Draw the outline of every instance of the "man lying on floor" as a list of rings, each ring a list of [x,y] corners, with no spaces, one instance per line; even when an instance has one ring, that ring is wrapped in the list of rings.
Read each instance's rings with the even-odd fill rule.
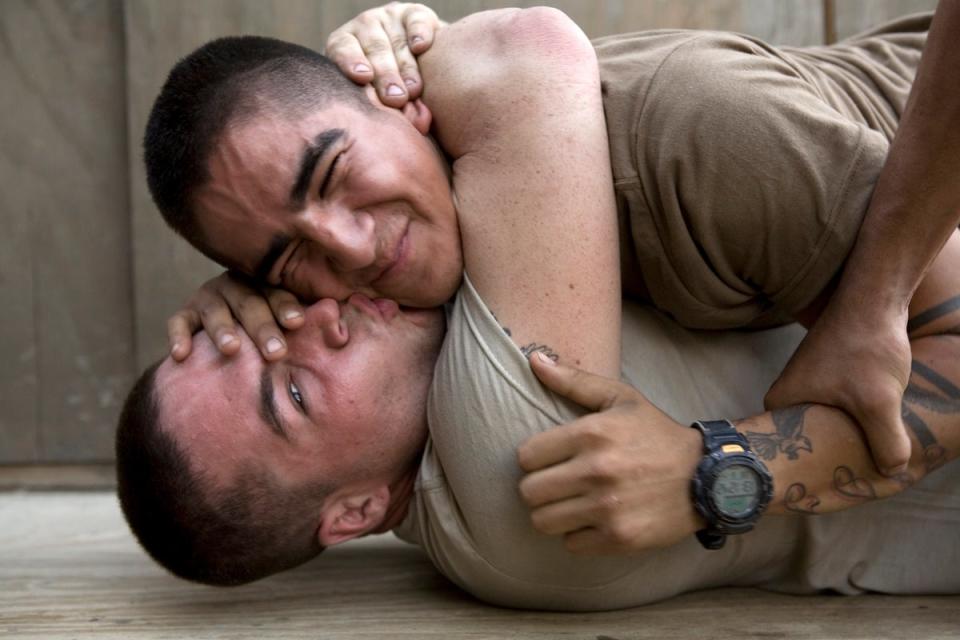
[[[504,605],[566,609],[599,609],[636,605],[686,590],[722,584],[753,584],[790,591],[878,589],[896,592],[955,589],[957,553],[949,531],[955,528],[956,478],[942,472],[903,496],[920,510],[887,501],[820,518],[764,516],[752,533],[734,537],[721,551],[706,551],[692,537],[703,525],[687,489],[703,450],[700,436],[649,407],[644,433],[653,449],[631,461],[651,480],[651,521],[660,529],[650,545],[671,545],[626,559],[586,560],[567,554],[559,540],[534,533],[517,489],[516,447],[528,437],[583,413],[541,388],[530,372],[523,352],[550,350],[565,360],[610,377],[620,373],[620,309],[615,205],[596,73],[577,71],[593,54],[576,38],[567,45],[570,85],[550,95],[549,117],[532,101],[510,105],[518,127],[491,136],[497,162],[476,163],[472,183],[457,189],[465,273],[434,370],[431,366],[443,332],[439,311],[402,311],[389,302],[354,295],[343,306],[326,299],[308,308],[306,327],[288,336],[290,358],[266,365],[246,339],[236,360],[224,362],[204,337],[197,355],[179,366],[168,360],[141,380],[129,398],[118,436],[118,467],[124,511],[148,552],[178,575],[211,583],[238,584],[299,564],[329,545],[391,527],[420,542],[443,573],[479,597]],[[766,452],[775,490],[769,512],[832,511],[893,494],[956,454],[956,337],[946,335],[957,324],[950,301],[960,294],[952,285],[958,257],[955,240],[942,254],[915,299],[916,322],[914,344],[916,401],[910,408],[920,421],[910,476],[888,479],[875,472],[859,428],[839,410],[816,406],[752,418],[748,429],[776,446]],[[698,338],[648,311],[630,309],[623,330],[628,380],[677,419],[733,417],[758,412],[762,395],[793,345],[758,334]],[[342,109],[331,108],[309,118],[310,131],[362,129],[354,148],[380,131]],[[553,12],[531,11],[512,24],[534,19],[538,32],[558,33],[568,28]],[[326,160],[330,184],[360,179],[371,167],[357,163],[335,172]],[[531,165],[543,171],[549,185],[537,189],[522,171]],[[238,182],[211,193],[225,203],[246,187]],[[401,157],[387,149],[382,167],[402,173]],[[279,141],[292,133],[276,119],[267,127]],[[922,557],[913,545],[920,530],[932,538]],[[235,144],[221,158],[226,166],[243,154]],[[303,186],[325,189],[327,177]],[[280,172],[264,178],[288,182]]]

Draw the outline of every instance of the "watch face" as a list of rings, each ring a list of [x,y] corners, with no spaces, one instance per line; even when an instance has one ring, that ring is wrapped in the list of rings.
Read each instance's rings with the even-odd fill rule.
[[[760,482],[756,472],[752,469],[746,466],[734,464],[722,470],[716,477],[711,490],[711,495],[716,508],[725,516],[733,518],[740,518],[750,515],[759,503]]]

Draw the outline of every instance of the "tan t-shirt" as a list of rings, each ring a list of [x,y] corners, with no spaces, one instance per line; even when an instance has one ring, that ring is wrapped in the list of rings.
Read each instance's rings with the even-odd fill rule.
[[[686,326],[709,328],[770,324],[807,305],[837,271],[850,250],[909,89],[930,16],[908,18],[832,48],[774,49],[752,38],[732,34],[677,31],[627,35],[597,41],[616,186],[625,252],[634,251],[654,302]],[[765,517],[752,533],[731,537],[723,551],[705,552],[692,538],[671,548],[628,557],[582,558],[565,553],[558,538],[536,534],[515,489],[521,475],[515,459],[515,448],[529,436],[579,416],[580,410],[546,393],[466,278],[449,318],[448,335],[437,366],[429,404],[430,435],[408,517],[396,532],[423,547],[441,572],[477,597],[505,606],[567,610],[596,610],[635,606],[693,589],[722,585],[752,585],[792,592],[875,590],[902,593],[960,591],[960,465],[951,465],[895,498],[819,518]],[[623,320],[623,377],[683,425],[697,418],[734,418],[761,413],[763,395],[800,339],[796,326],[761,332],[699,332],[687,330],[652,310],[627,303]]]
[[[854,241],[908,95],[931,16],[927,14],[905,18],[830,47],[776,48],[750,37],[730,33],[687,31],[653,31],[596,39],[621,227],[622,250],[633,256],[654,304],[685,326],[712,329],[776,324],[810,304],[839,270]],[[640,276],[634,270],[623,275],[625,283]]]
[[[533,376],[526,360],[465,278],[448,319],[448,335],[439,357],[428,403],[429,436],[408,515],[396,532],[399,537],[422,546],[438,569],[455,583],[481,599],[503,606],[563,610],[601,610],[636,606],[695,589],[726,585],[756,586],[799,594],[827,588],[841,592],[948,593],[960,590],[960,463],[948,466],[899,496],[839,513],[816,517],[766,516],[751,533],[730,537],[722,551],[705,551],[692,537],[674,546],[627,557],[578,557],[564,551],[560,539],[536,533],[516,490],[521,474],[515,455],[516,447],[529,436],[578,417],[582,411],[547,392]],[[699,418],[744,417],[762,412],[762,396],[803,335],[797,325],[752,332],[688,331],[650,308],[626,302],[623,317],[623,378],[683,425]]]

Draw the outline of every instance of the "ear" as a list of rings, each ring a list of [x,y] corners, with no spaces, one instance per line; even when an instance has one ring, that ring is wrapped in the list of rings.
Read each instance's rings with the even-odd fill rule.
[[[350,491],[336,495],[324,507],[317,533],[319,543],[325,547],[345,542],[351,539],[360,537],[376,529],[384,520],[390,500],[390,490],[385,484],[375,488],[358,491]]]
[[[405,104],[401,111],[404,117],[423,135],[427,135],[432,123],[432,112],[419,98]],[[362,87],[368,100],[375,106],[390,111],[395,111],[395,108],[386,106],[381,102],[372,83]]]
[[[404,115],[422,135],[428,135],[432,121],[432,113],[429,109],[419,98],[404,105],[403,110]]]

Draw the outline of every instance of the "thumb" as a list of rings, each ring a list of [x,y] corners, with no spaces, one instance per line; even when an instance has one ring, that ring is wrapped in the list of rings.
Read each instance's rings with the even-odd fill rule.
[[[550,390],[592,411],[602,411],[622,402],[640,395],[638,391],[620,381],[589,373],[579,369],[554,362],[548,357],[538,352],[530,357],[531,366],[540,381]]]
[[[859,419],[861,426],[864,430],[877,468],[886,476],[892,476],[905,470],[910,458],[911,443],[901,416],[901,412],[891,403],[885,408],[866,413]]]

